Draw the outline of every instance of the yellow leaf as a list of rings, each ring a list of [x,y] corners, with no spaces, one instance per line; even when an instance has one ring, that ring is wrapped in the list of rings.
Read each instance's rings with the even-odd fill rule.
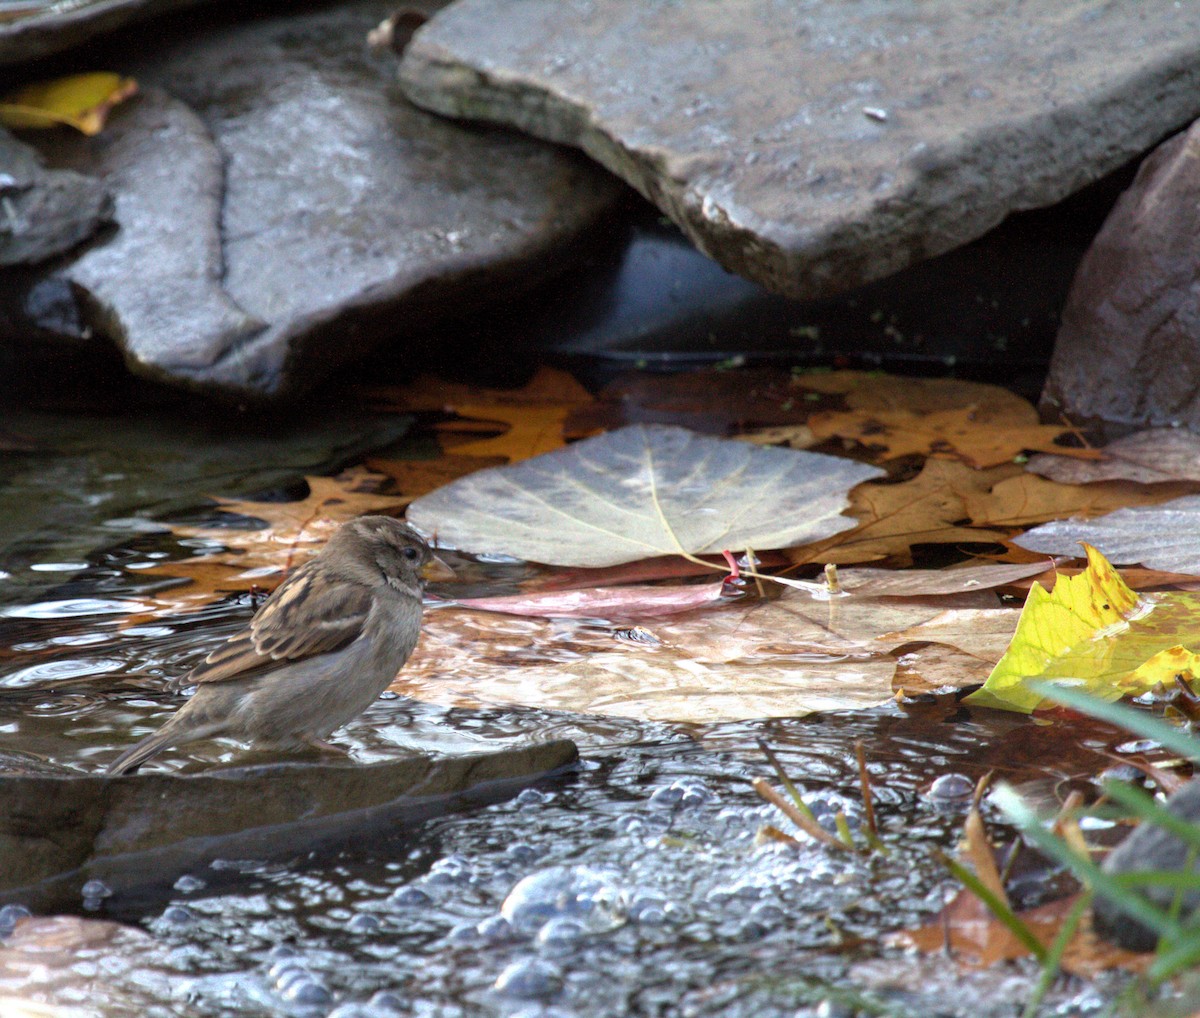
[[[982,688],[966,699],[974,705],[1030,712],[1040,705],[1043,697],[1030,686],[1033,681],[1059,678],[1083,685],[1093,694],[1112,701],[1129,692],[1142,692],[1156,684],[1138,685],[1133,677],[1146,658],[1178,641],[1155,625],[1132,631],[1132,623],[1149,615],[1157,602],[1139,596],[1126,585],[1114,568],[1095,548],[1085,544],[1088,561],[1087,569],[1075,577],[1058,576],[1052,594],[1034,582],[1010,645]]]
[[[1159,684],[1170,685],[1178,677],[1190,683],[1200,669],[1200,656],[1179,644],[1151,656],[1129,676],[1127,692],[1136,695]]]
[[[111,72],[96,72],[70,76],[28,85],[7,94],[0,101],[0,124],[13,128],[48,128],[64,125],[70,126],[87,135],[95,135],[101,131],[111,108],[138,92],[136,81]]]

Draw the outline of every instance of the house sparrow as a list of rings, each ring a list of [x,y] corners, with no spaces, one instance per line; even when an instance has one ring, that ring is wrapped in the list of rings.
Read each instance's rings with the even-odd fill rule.
[[[196,684],[196,693],[159,730],[119,756],[107,769],[110,776],[132,771],[165,747],[215,736],[230,736],[247,742],[284,747],[309,746],[334,749],[322,740],[334,730],[364,711],[386,688],[413,651],[419,636],[424,581],[450,579],[454,575],[411,527],[387,516],[364,516],[342,525],[319,553],[289,576],[266,600],[245,629],[229,639],[189,673],[171,683],[177,689]]]

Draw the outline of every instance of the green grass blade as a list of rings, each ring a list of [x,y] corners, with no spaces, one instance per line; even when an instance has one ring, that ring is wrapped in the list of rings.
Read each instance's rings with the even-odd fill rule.
[[[1061,968],[1062,958],[1084,915],[1091,904],[1093,895],[1090,891],[1082,894],[1061,926],[1042,964],[1042,972],[1022,1014],[1022,1018],[1035,1018],[1037,1011]]]
[[[1065,866],[1089,888],[1118,905],[1121,910],[1146,926],[1159,936],[1174,940],[1182,933],[1179,924],[1144,898],[1134,893],[1099,868],[1090,860],[1078,856],[1063,842],[1044,827],[1033,812],[1010,786],[1000,785],[993,794],[994,800],[1004,813],[1043,854]]]
[[[997,920],[1009,930],[1027,950],[1036,957],[1041,964],[1045,964],[1048,954],[1047,948],[1036,937],[1028,925],[1021,920],[1002,899],[997,896],[981,881],[975,873],[950,857],[938,851],[937,856],[955,878],[980,899]]]

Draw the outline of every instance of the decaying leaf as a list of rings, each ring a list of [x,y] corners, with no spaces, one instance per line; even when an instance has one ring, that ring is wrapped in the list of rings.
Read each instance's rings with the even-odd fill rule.
[[[506,554],[547,564],[600,567],[657,555],[718,553],[726,549],[777,548],[823,537],[854,526],[840,511],[846,506],[846,492],[860,482],[881,475],[875,468],[833,457],[712,438],[671,426],[634,426],[576,443],[568,448],[514,465],[477,472],[412,502],[407,516],[417,527],[464,551]]]
[[[1145,485],[1120,480],[1075,485],[1054,482],[1030,473],[1022,473],[1000,481],[988,492],[972,492],[965,499],[966,510],[974,526],[1021,528],[1073,516],[1094,517],[1125,507],[1158,504],[1196,492],[1196,485],[1184,482]]]
[[[1043,696],[1033,685],[1041,681],[1064,680],[1106,700],[1143,693],[1171,677],[1176,667],[1190,669],[1191,656],[1177,645],[1200,645],[1199,598],[1191,594],[1162,594],[1155,597],[1139,596],[1125,584],[1110,563],[1092,547],[1087,545],[1088,569],[1077,577],[1061,577],[1050,594],[1037,584],[1033,585],[1009,647],[982,688],[966,699],[975,705],[1030,712],[1042,704]]]
[[[1100,481],[1122,480],[1146,484],[1180,481],[1200,482],[1200,434],[1184,428],[1161,428],[1134,433],[1111,443],[1102,449],[1102,458],[1094,461],[1085,461],[1047,454],[1032,457],[1026,467],[1032,472],[1065,484],[1088,484]]]
[[[739,592],[726,590],[723,582],[698,585],[676,586],[633,586],[544,591],[515,595],[461,599],[455,602],[462,607],[506,614],[545,617],[568,617],[641,620],[680,613],[726,600],[737,599]]]
[[[968,527],[966,500],[972,494],[990,491],[993,484],[1021,468],[1011,465],[995,468],[991,471],[976,471],[960,463],[946,460],[929,460],[917,477],[908,482],[863,484],[852,491],[849,514],[859,521],[858,526],[827,539],[789,550],[788,555],[796,563],[824,563],[849,564],[874,561],[890,557],[907,558],[912,544],[963,544],[1000,541],[1007,537],[1007,531]]]
[[[856,595],[878,597],[922,597],[959,594],[1006,586],[1045,571],[1047,563],[1029,563],[1006,565],[979,565],[962,568],[931,570],[897,570],[856,568],[839,571],[838,577],[841,589]]]
[[[1087,458],[1100,457],[1098,450],[1061,447],[1055,441],[1071,430],[1065,427],[1038,424],[1016,425],[1007,422],[985,423],[977,419],[977,408],[971,406],[918,415],[908,410],[868,410],[828,411],[812,415],[807,423],[817,441],[836,437],[853,440],[871,449],[878,449],[882,459],[886,460],[914,454],[957,458],[977,468],[987,468],[1009,462],[1026,450],[1055,450],[1061,454]]]
[[[561,447],[565,444],[563,424],[572,412],[592,402],[592,396],[569,373],[542,366],[526,385],[513,389],[495,389],[448,382],[424,375],[408,386],[370,389],[370,397],[376,408],[399,412],[435,411],[458,414],[460,420],[439,424],[439,431],[450,434],[497,430],[503,433],[492,437],[444,443],[448,453],[478,458],[496,457],[506,461],[523,460]]]
[[[935,920],[919,928],[902,932],[892,938],[897,945],[915,947],[922,951],[952,957],[961,967],[986,968],[1002,962],[1029,956],[1029,952],[1000,920],[996,919],[970,891],[962,889]],[[1144,973],[1155,955],[1128,952],[1099,938],[1086,920],[1080,926],[1065,951],[1061,963],[1063,969],[1082,978],[1093,978],[1103,971],[1114,968]],[[1018,917],[1046,948],[1051,946],[1078,899],[1078,895],[1051,902],[1018,913]]]
[[[1124,508],[1091,520],[1062,520],[1044,524],[1015,539],[1014,543],[1029,550],[1053,554],[1075,555],[1081,541],[1091,544],[1112,562],[1138,564],[1159,570],[1200,575],[1200,495],[1191,495],[1153,506]]]
[[[391,686],[395,691],[420,699],[454,706],[513,705],[660,721],[709,723],[765,717],[799,716],[814,711],[876,706],[891,698],[897,661],[891,652],[909,641],[902,633],[958,612],[958,627],[943,626],[940,637],[970,646],[976,637],[975,615],[1000,610],[981,606],[996,604],[987,592],[945,599],[878,600],[853,598],[828,601],[789,588],[780,598],[719,604],[670,618],[648,619],[633,628],[595,625],[564,630],[562,623],[443,607],[429,613],[419,649]],[[1016,609],[1003,611],[1015,622]],[[964,675],[964,683],[980,679]]]
[[[779,368],[757,367],[732,370],[707,369],[668,375],[637,372],[620,376],[602,390],[594,403],[578,407],[567,420],[568,434],[584,435],[634,424],[669,424],[720,436],[770,425],[800,425],[815,406],[797,386],[791,372]]]
[[[102,129],[109,113],[114,106],[137,93],[137,83],[133,80],[110,72],[96,72],[70,76],[24,86],[0,98],[0,124],[16,129],[47,128],[67,125],[87,135],[97,135]]]

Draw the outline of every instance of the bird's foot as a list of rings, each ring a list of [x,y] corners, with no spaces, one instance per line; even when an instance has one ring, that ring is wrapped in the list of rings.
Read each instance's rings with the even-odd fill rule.
[[[322,753],[333,755],[346,758],[351,757],[349,750],[313,736],[304,736],[301,741],[306,745]]]

